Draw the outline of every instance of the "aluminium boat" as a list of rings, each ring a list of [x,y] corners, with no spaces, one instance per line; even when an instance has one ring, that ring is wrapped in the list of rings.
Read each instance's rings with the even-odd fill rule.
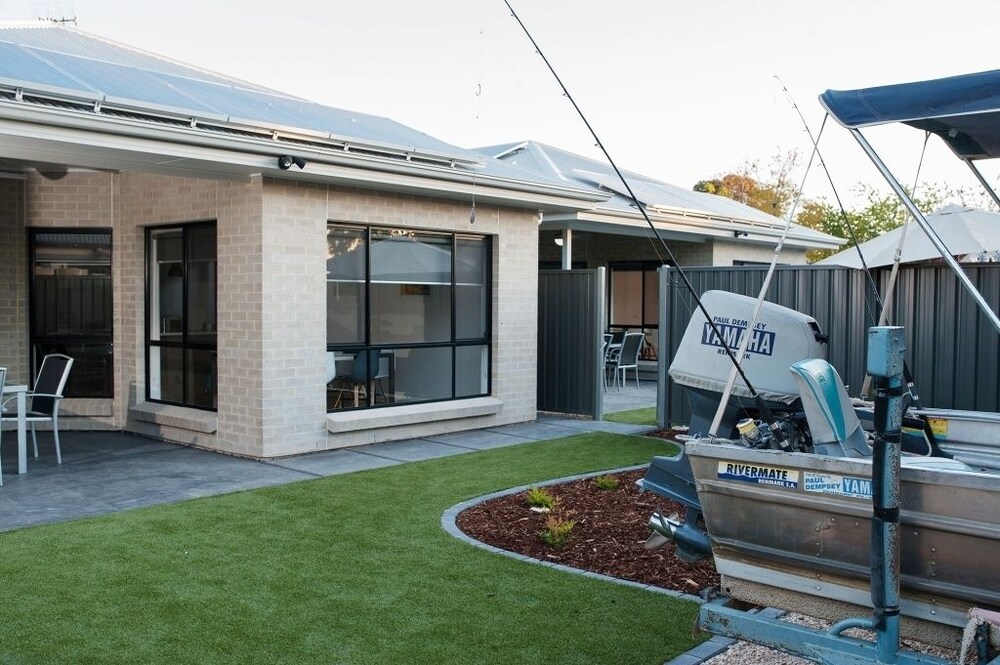
[[[654,459],[641,487],[678,501],[687,507],[686,517],[655,515],[650,519],[654,543],[673,539],[682,558],[713,555],[722,579],[722,593],[737,599],[840,620],[871,608],[873,485],[874,412],[870,404],[849,397],[836,371],[823,358],[824,335],[811,316],[726,292],[708,292],[703,301],[716,326],[698,311],[692,316],[669,374],[687,388],[692,406],[691,435],[679,457]],[[905,632],[952,646],[969,619],[970,608],[1000,611],[1000,557],[995,556],[1000,539],[1000,414],[924,408],[910,408],[904,414],[899,476],[899,604]],[[971,283],[909,197],[859,131],[875,123],[898,122],[938,135],[974,173],[999,207],[1000,199],[972,162],[1000,156],[1000,71],[932,81],[863,90],[824,93],[821,99],[828,112],[849,129],[956,274],[985,317],[1000,332],[998,315]],[[723,346],[745,349],[740,362],[764,406],[750,406],[751,391],[726,381],[729,370]]]

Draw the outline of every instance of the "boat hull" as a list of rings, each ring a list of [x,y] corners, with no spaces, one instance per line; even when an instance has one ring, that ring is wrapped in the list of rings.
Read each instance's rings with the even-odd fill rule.
[[[727,578],[789,589],[816,596],[870,607],[871,473],[871,461],[746,448],[694,440],[685,445],[718,570]],[[900,579],[904,615],[956,626],[964,626],[966,609],[975,606],[1000,610],[1000,557],[994,556],[1000,537],[1000,475],[947,468],[947,463],[901,469],[901,528]]]

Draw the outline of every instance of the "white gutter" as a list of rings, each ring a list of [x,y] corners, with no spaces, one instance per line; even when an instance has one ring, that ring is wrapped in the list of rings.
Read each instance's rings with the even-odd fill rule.
[[[133,100],[128,98],[106,95],[102,93],[63,88],[0,76],[0,87],[6,88],[20,102],[25,96],[38,99],[40,104],[50,101],[90,107],[93,112],[126,113],[156,117],[162,120],[183,123],[193,128],[200,126],[217,126],[224,129],[274,136],[285,136],[294,140],[323,142],[341,146],[348,145],[361,150],[393,154],[443,162],[470,165],[482,165],[483,161],[472,151],[461,149],[462,155],[428,149],[419,149],[414,146],[390,143],[378,143],[318,130],[312,130],[274,123],[268,123],[230,116],[223,113]],[[259,94],[285,99],[283,95],[254,90]],[[317,103],[296,99],[304,104],[319,107]]]
[[[742,243],[757,243],[774,244],[784,230],[780,228],[757,226],[740,221],[703,216],[669,216],[658,215],[650,217],[659,230],[677,236],[681,234],[699,236],[699,242],[710,238]],[[577,230],[596,230],[592,227],[586,229],[584,225],[597,224],[634,228],[643,238],[650,232],[644,219],[636,213],[613,213],[597,210],[587,210],[582,212],[563,214],[547,214],[541,228],[555,229],[570,228]],[[839,247],[843,241],[832,237],[828,240],[811,234],[802,234],[790,229],[785,241],[787,246],[809,249],[831,249]]]
[[[164,157],[158,166],[179,171],[183,160],[219,165],[219,173],[261,173],[278,177],[311,180],[333,178],[356,186],[389,185],[395,188],[442,194],[467,194],[475,190],[477,197],[493,193],[495,199],[507,202],[553,205],[570,209],[588,208],[594,203],[606,200],[606,195],[590,190],[507,178],[445,166],[294,144],[253,137],[211,134],[195,128],[155,124],[125,118],[91,115],[80,111],[34,106],[0,99],[0,134],[29,140],[42,141],[92,150],[105,150]],[[277,156],[294,153],[310,162],[305,171],[282,171],[277,166]],[[44,161],[40,153],[22,158]]]

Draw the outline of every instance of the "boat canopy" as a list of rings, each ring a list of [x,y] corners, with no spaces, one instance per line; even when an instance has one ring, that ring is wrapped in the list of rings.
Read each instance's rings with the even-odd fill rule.
[[[842,91],[828,90],[820,96],[820,101],[830,114],[842,125],[850,129],[889,123],[901,123],[938,135],[960,158],[971,160],[1000,157],[1000,69],[932,80]]]

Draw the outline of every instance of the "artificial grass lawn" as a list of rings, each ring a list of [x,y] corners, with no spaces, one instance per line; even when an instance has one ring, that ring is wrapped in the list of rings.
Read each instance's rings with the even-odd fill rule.
[[[656,406],[624,411],[616,412],[604,415],[603,420],[638,425],[656,425]]]
[[[0,559],[0,663],[574,663],[662,663],[701,641],[690,631],[697,606],[693,603],[521,562],[470,546],[446,534],[439,525],[442,511],[461,501],[500,489],[580,473],[648,462],[656,454],[672,454],[672,446],[657,439],[588,433],[569,438],[409,464],[0,534],[3,555]]]

